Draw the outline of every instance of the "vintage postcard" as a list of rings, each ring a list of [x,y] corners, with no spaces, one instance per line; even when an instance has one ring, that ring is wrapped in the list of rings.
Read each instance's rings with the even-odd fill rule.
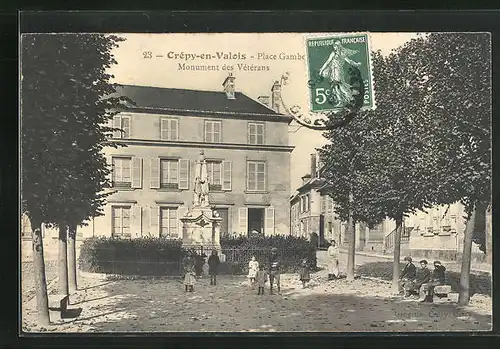
[[[22,34],[20,43],[21,183],[21,330],[23,334],[72,332],[124,333],[161,332],[379,332],[491,331],[492,325],[491,162],[491,41],[490,33],[330,33]]]

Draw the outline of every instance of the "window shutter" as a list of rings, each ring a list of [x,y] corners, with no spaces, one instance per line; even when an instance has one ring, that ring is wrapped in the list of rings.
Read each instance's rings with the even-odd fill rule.
[[[132,138],[131,135],[131,127],[132,129],[131,121],[131,117],[129,116],[122,116],[122,120],[123,134],[122,138]]]
[[[244,207],[242,207],[238,209],[239,219],[239,232],[244,234],[247,235],[248,233],[248,208]]]
[[[265,216],[266,214],[265,221],[265,234],[266,236],[270,236],[274,235],[275,229],[274,231],[275,223],[275,209],[272,207],[268,207],[269,208],[266,208]]]
[[[174,119],[171,119],[170,122],[170,140],[174,141],[178,140],[178,120]]]
[[[223,174],[222,190],[229,191],[233,190],[232,189],[232,171],[231,162],[229,161],[223,161],[222,164],[223,170],[222,168]]]
[[[110,170],[110,171],[107,178],[109,181],[111,188],[113,185],[113,167],[112,156],[106,156],[106,160],[108,167]]]
[[[150,159],[150,188],[155,189],[161,188],[160,187],[160,159],[158,158],[152,158],[154,159]]]
[[[168,140],[169,134],[169,119],[161,119],[160,122],[160,139],[163,140]]]
[[[149,233],[155,237],[159,237],[160,235],[160,226],[159,222],[160,214],[160,207],[155,205],[151,205],[153,206],[150,206],[150,229]]]
[[[132,160],[132,188],[142,188],[142,158],[138,157],[133,157]]]
[[[213,137],[212,142],[217,142],[215,143],[221,142],[222,139],[221,124],[220,122],[214,122],[213,129]]]
[[[104,208],[104,217],[106,217],[109,224],[109,232],[110,233],[106,232],[105,233],[107,237],[112,237],[113,233],[114,219],[112,205],[108,203],[107,203],[105,207]]]
[[[205,141],[207,142],[211,142],[213,141],[211,135],[212,137],[212,123],[208,121],[206,122],[205,123]]]
[[[256,125],[252,123],[249,123],[248,126],[248,142],[249,144],[253,144],[255,143],[254,139],[256,134]]]
[[[115,115],[114,117],[113,115],[113,128],[117,129],[121,129],[121,118],[119,115]],[[119,130],[114,130],[113,133],[113,138],[121,138],[121,131]]]
[[[179,189],[185,189],[185,190],[189,189],[189,159],[180,159],[179,162]]]
[[[257,124],[256,127],[256,137],[255,135],[256,141],[255,139],[256,144],[264,144],[264,125],[262,124]]]
[[[133,208],[132,217],[133,215],[132,236],[135,237],[141,237],[142,235],[142,207],[138,205],[134,205]]]

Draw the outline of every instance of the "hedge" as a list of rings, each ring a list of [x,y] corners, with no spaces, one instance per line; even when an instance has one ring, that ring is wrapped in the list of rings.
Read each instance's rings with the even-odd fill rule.
[[[83,271],[111,274],[138,275],[169,275],[176,276],[181,274],[181,261],[185,252],[182,248],[182,242],[179,240],[169,240],[162,238],[145,237],[133,239],[122,239],[101,237],[85,239],[81,246],[79,261],[79,268]]]
[[[182,268],[181,261],[186,252],[180,240],[170,240],[162,238],[146,237],[131,239],[122,239],[102,237],[84,239],[82,243],[80,252],[79,263],[80,270],[90,272],[111,274],[132,275],[178,276],[182,274]],[[277,247],[283,273],[297,272],[303,259],[307,259],[312,271],[316,269],[316,249],[306,239],[287,236],[255,237],[249,238],[242,236],[233,238],[226,236],[221,241],[222,250],[226,257],[226,262],[222,263],[219,270],[221,274],[243,275],[248,273],[248,263],[253,255],[259,262],[266,264],[272,247]]]

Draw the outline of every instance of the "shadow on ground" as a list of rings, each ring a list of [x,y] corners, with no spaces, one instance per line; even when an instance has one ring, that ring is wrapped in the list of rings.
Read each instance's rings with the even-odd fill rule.
[[[362,276],[368,276],[385,280],[390,281],[392,280],[393,262],[370,262],[357,267],[357,273]],[[470,295],[481,294],[491,296],[491,277],[489,273],[475,272],[470,274]],[[460,273],[453,271],[446,271],[446,284],[451,285],[453,291],[458,293],[459,287]]]
[[[485,331],[491,329],[491,317],[464,310],[453,304],[420,304],[414,301],[404,301],[381,295],[387,287],[361,280],[350,283],[345,280],[339,280],[317,285],[305,290],[292,284],[282,288],[282,295],[270,295],[267,286],[264,295],[257,295],[257,290],[249,287],[243,278],[221,276],[217,286],[210,286],[207,279],[198,282],[193,293],[185,293],[182,282],[174,280],[124,280],[100,286],[101,298],[98,302],[94,294],[88,301],[81,302],[80,306],[92,310],[70,323],[74,326],[85,325],[90,332],[120,332],[149,331],[153,332],[198,331],[233,331],[256,332],[293,331],[375,332],[380,331],[396,332],[455,331]],[[351,292],[357,292],[356,288],[365,288],[364,294],[343,294],[342,288],[349,288]]]

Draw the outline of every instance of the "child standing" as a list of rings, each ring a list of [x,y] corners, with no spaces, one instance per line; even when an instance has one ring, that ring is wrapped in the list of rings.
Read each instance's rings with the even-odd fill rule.
[[[255,278],[258,285],[258,295],[262,295],[264,294],[264,290],[265,284],[267,281],[267,274],[265,270],[263,265],[261,265],[260,264],[259,269],[256,273],[256,277]]]
[[[299,278],[302,283],[304,289],[306,286],[306,285],[310,280],[310,274],[308,266],[307,261],[305,258],[302,262],[302,264],[299,273]]]
[[[269,273],[270,289],[270,294],[273,294],[273,286],[276,281],[278,293],[280,293],[280,267],[281,267],[278,255],[278,250],[274,246],[271,250],[271,253],[269,257],[268,264]]]
[[[189,255],[184,259],[183,263],[185,276],[184,278],[185,292],[193,292],[194,290],[194,285],[196,281],[195,275],[194,264],[194,258],[190,255]]]
[[[250,280],[250,282],[253,290],[255,283],[256,279],[256,275],[259,269],[259,264],[256,260],[255,256],[252,256],[251,260],[249,263],[249,270],[248,277]]]
[[[214,249],[211,254],[208,260],[209,270],[209,272],[211,280],[210,284],[212,285],[216,285],[216,277],[218,273],[218,268],[220,264],[220,260],[218,256],[217,251]]]
[[[206,260],[205,259],[203,266],[203,276],[205,277],[209,275],[209,266]]]

